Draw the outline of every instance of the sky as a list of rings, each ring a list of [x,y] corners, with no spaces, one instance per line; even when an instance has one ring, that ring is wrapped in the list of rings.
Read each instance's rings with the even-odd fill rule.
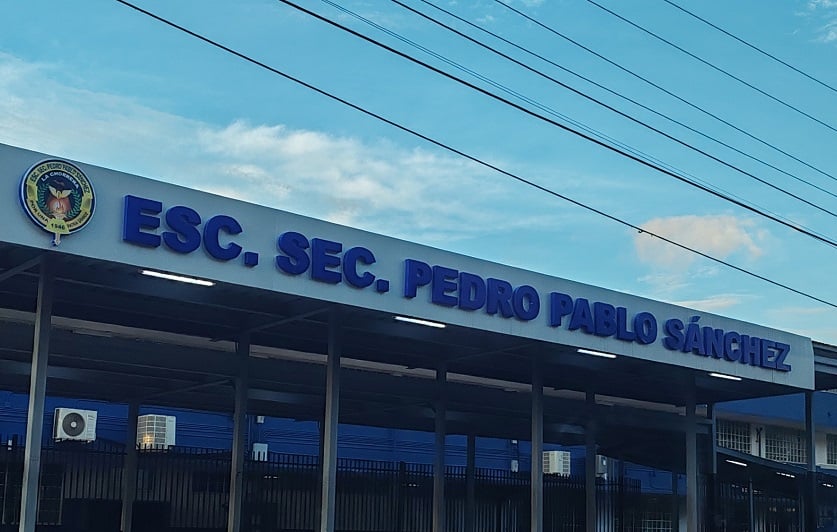
[[[330,0],[296,0],[300,6],[507,100],[503,102],[428,69],[277,0],[205,1],[135,1],[139,6],[299,80],[473,157],[468,159],[194,38],[114,1],[0,0],[0,142],[224,195],[489,260],[795,332],[825,343],[837,344],[837,309],[653,238],[653,232],[740,268],[837,305],[833,246],[606,149],[558,127],[558,123],[602,140],[783,220],[834,241],[837,204],[837,92],[761,54],[661,0],[505,0]],[[837,0],[783,1],[671,0],[682,7],[832,87],[837,87]],[[477,159],[639,228],[641,232],[477,163]],[[418,15],[407,7],[440,21],[530,67],[526,69]],[[747,86],[641,31],[624,18],[752,85]],[[631,120],[577,93],[591,97],[636,120]],[[664,131],[670,139],[636,122]]]

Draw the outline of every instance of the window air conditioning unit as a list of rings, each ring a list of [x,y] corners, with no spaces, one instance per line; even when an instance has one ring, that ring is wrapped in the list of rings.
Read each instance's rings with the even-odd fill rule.
[[[139,449],[166,449],[175,445],[176,441],[175,435],[176,431],[176,417],[163,415],[149,414],[138,416],[137,427],[137,439],[136,443]]]
[[[91,442],[96,440],[96,432],[97,412],[95,411],[67,408],[56,408],[54,414],[53,438],[57,441],[69,440]]]
[[[556,474],[564,476],[571,476],[571,454],[567,451],[545,451],[543,454],[543,474]]]

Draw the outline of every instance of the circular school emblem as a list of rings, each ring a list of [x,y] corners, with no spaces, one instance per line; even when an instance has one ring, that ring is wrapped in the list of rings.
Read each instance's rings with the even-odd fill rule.
[[[82,170],[68,162],[60,160],[46,160],[35,164],[24,173],[20,185],[20,199],[24,210],[33,222],[46,231],[53,234],[53,245],[60,245],[61,235],[69,235],[83,228],[93,216],[95,205],[95,193],[89,180]]]

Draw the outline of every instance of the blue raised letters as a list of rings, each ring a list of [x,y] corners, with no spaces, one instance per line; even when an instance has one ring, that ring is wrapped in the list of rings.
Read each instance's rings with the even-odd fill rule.
[[[577,298],[575,302],[570,322],[568,328],[570,330],[574,330],[581,329],[590,334],[595,333],[595,328],[588,300],[583,298]]]
[[[569,295],[552,291],[550,294],[550,306],[549,325],[553,327],[561,326],[563,317],[571,314],[573,310],[573,300]]]
[[[747,335],[741,335],[741,357],[740,362],[744,364],[749,364],[755,366],[761,366],[761,349],[760,345],[761,339],[757,337],[751,337]]]
[[[191,253],[200,247],[201,241],[201,235],[197,227],[202,221],[199,214],[191,208],[183,206],[173,206],[166,211],[165,219],[167,225],[171,230],[162,233],[162,237],[165,244],[174,251],[180,253]]]
[[[374,275],[367,271],[362,274],[358,274],[358,262],[368,266],[373,264],[377,261],[371,251],[363,247],[353,247],[346,251],[343,258],[343,274],[348,284],[358,288],[364,288],[369,286],[373,283],[375,279]]]
[[[636,334],[627,327],[627,309],[624,307],[617,307],[616,311],[617,313],[617,326],[616,337],[621,340],[631,342],[636,341]]]
[[[332,270],[331,268],[338,268],[341,263],[341,259],[337,254],[342,252],[342,243],[316,238],[311,239],[311,278],[315,280],[332,284],[336,284],[342,282],[342,276],[340,272]]]
[[[211,256],[219,260],[225,261],[235,259],[241,254],[242,250],[241,246],[231,242],[225,247],[220,244],[220,233],[223,229],[227,234],[236,235],[242,233],[242,227],[234,218],[224,215],[218,215],[209,219],[204,226],[203,235],[204,247]]]
[[[522,285],[514,290],[513,301],[513,307],[515,315],[520,319],[526,321],[530,321],[538,316],[540,307],[540,301],[538,293],[535,288],[528,285]]]
[[[277,248],[285,255],[278,255],[276,258],[277,267],[286,273],[293,275],[297,275],[307,271],[310,265],[310,260],[306,251],[310,246],[308,239],[302,234],[295,232],[284,232],[277,239]]]
[[[791,365],[785,363],[786,358],[790,351],[790,345],[784,343],[776,342],[775,347],[777,351],[776,362],[776,369],[784,372],[791,371]]]
[[[724,334],[724,356],[726,360],[734,362],[735,361],[740,361],[742,353],[741,346],[742,339],[740,334],[736,332],[731,331]]]
[[[593,307],[594,322],[596,335],[606,337],[612,336],[617,332],[616,313],[616,309],[610,304],[599,302],[594,302]]]
[[[431,301],[436,304],[451,307],[456,306],[458,302],[457,296],[451,294],[457,290],[456,281],[459,275],[458,271],[453,269],[437,265],[432,267],[433,276],[431,292]]]
[[[665,347],[670,350],[681,350],[685,343],[685,337],[683,332],[684,328],[684,324],[680,319],[672,318],[665,321],[664,327],[666,335],[663,341]]]
[[[724,331],[721,329],[717,329],[710,327],[703,327],[704,347],[707,355],[710,355],[717,359],[723,358],[724,348]]]
[[[138,245],[149,247],[159,247],[162,239],[156,234],[144,232],[144,229],[156,230],[160,225],[160,219],[156,216],[162,212],[162,203],[158,201],[128,195],[124,196],[123,228],[123,240]]]
[[[500,279],[490,278],[487,281],[487,291],[486,312],[491,315],[495,314],[499,311],[502,317],[509,318],[514,316],[511,300],[514,292],[512,285],[508,282]]]
[[[405,259],[405,274],[404,297],[413,298],[417,296],[417,288],[428,285],[432,280],[432,269],[427,263],[412,259]]]
[[[640,312],[635,315],[634,320],[634,331],[637,337],[637,342],[643,344],[651,344],[657,339],[658,329],[656,318],[650,312]]]
[[[481,308],[485,305],[487,291],[485,282],[480,276],[464,272],[460,272],[459,279],[459,295],[458,308],[465,310],[477,310]]]

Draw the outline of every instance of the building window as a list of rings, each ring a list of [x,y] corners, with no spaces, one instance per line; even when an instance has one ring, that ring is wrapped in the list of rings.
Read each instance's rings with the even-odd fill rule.
[[[752,454],[751,445],[751,429],[749,423],[720,419],[718,419],[716,424],[717,438],[717,446],[748,454]]]
[[[826,460],[828,465],[837,465],[837,434],[827,434],[827,455]]]
[[[767,426],[765,429],[765,458],[776,461],[802,464],[807,463],[806,439],[803,431],[779,427]]]

